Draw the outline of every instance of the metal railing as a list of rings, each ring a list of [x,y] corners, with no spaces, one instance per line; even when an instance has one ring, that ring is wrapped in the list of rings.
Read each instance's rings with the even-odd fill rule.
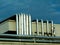
[[[27,35],[18,35],[6,34],[0,34],[0,41],[15,41],[28,42],[37,42],[48,43],[46,42],[51,43],[59,43],[60,41],[60,36],[55,37],[49,36],[51,37],[45,36],[38,36],[34,35],[36,36],[32,35],[31,36]]]

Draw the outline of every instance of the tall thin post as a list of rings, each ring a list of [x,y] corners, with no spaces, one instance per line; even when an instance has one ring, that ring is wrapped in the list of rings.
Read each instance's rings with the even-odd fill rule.
[[[26,32],[28,36],[28,29],[29,31],[28,26],[29,28],[28,23],[28,15],[26,15]]]
[[[44,32],[43,25],[43,20],[41,18],[41,26],[42,36],[44,36]]]
[[[52,36],[54,31],[53,28],[54,28],[53,25],[53,21],[51,21],[51,28]]]
[[[23,14],[21,12],[21,20],[22,32],[22,36],[24,33],[24,32],[23,25],[24,27],[23,22]]]
[[[21,15],[19,13],[19,32],[18,32],[20,36],[22,34],[21,29],[22,31],[21,20]]]
[[[39,35],[38,26],[38,18],[36,21],[36,27],[37,35]]]
[[[49,33],[49,24],[47,19],[47,23],[46,32]]]
[[[18,24],[19,26],[18,21],[18,14],[16,14],[16,32],[18,36],[18,29],[19,31]]]
[[[30,36],[32,32],[31,27],[31,16],[29,14],[29,24]]]
[[[24,20],[23,18],[24,22],[24,35],[26,35],[26,18],[24,13]]]

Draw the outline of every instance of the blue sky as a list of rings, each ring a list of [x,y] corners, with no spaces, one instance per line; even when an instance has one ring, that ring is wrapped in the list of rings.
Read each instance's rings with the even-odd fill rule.
[[[24,13],[31,14],[32,18],[32,19],[36,19],[39,18],[37,19],[49,20],[53,20],[55,24],[56,23],[60,23],[60,0],[0,0],[0,21],[1,21],[17,13]]]

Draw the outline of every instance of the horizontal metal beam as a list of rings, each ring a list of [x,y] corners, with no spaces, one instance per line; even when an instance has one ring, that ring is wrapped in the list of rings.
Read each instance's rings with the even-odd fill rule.
[[[31,38],[32,40],[32,38],[41,39],[45,39],[56,40],[60,40],[60,36],[52,37],[51,35],[50,37],[46,36],[38,36],[30,35],[32,36],[26,35],[18,35],[6,34],[0,34],[0,38],[11,38],[22,39],[27,38],[25,39],[29,38],[27,39]]]
[[[36,40],[36,42],[43,43],[60,43],[60,40]]]
[[[13,42],[29,42],[40,43],[60,43],[60,40],[40,40],[28,39],[10,39],[4,38],[0,38],[0,41],[4,41]]]

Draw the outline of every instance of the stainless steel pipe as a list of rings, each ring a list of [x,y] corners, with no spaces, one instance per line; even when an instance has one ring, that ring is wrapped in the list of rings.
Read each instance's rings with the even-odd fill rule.
[[[54,28],[53,30],[54,27],[53,26],[53,21],[51,21],[51,32],[53,37]]]
[[[26,35],[26,18],[24,13],[23,16],[23,23],[24,27],[23,25],[24,29],[23,27],[24,31],[24,35]]]
[[[23,35],[24,34],[24,30],[23,25],[24,27],[23,22],[23,14],[21,14],[23,13],[19,14],[19,29],[18,33],[19,35]]]
[[[27,31],[29,31],[28,26],[29,28],[28,23],[28,15],[26,15],[26,34],[27,36],[29,32]]]
[[[41,26],[42,36],[44,36],[44,31],[43,24],[43,20],[41,18]]]
[[[21,28],[22,32],[22,36],[24,33],[23,25],[24,27],[23,22],[23,14],[21,12],[21,24],[22,30]]]
[[[29,31],[31,36],[32,32],[32,30],[31,27],[32,29],[31,24],[31,16],[29,14]]]
[[[19,26],[18,21],[18,14],[16,14],[16,32],[18,36],[18,31],[19,29],[18,24]]]
[[[36,27],[37,35],[39,35],[38,24],[38,19],[36,19]]]
[[[49,33],[49,23],[47,19],[47,25],[46,32]]]

